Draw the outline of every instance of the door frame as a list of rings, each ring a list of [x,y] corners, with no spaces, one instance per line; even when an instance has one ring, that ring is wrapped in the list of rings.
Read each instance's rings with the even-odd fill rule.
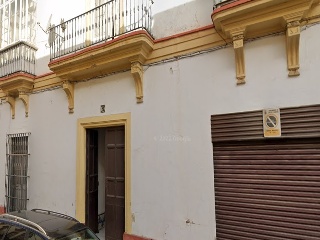
[[[77,124],[77,148],[76,171],[76,218],[81,222],[85,222],[85,204],[86,172],[86,129],[95,128],[101,128],[117,126],[125,126],[125,232],[130,234],[132,230],[131,195],[131,113],[124,113],[122,114],[118,114],[103,116],[91,117],[78,119]]]

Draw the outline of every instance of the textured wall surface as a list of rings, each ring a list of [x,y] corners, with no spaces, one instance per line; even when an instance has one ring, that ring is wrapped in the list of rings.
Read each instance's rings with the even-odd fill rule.
[[[168,62],[144,67],[144,103],[136,105],[134,81],[129,71],[106,77],[75,84],[75,113],[69,114],[67,110],[68,103],[66,95],[62,89],[58,89],[31,94],[29,117],[24,118],[24,105],[19,99],[16,104],[16,118],[12,120],[8,103],[0,104],[0,180],[0,205],[5,202],[5,188],[4,184],[6,151],[5,142],[7,133],[30,132],[30,155],[29,208],[46,208],[75,216],[77,119],[81,118],[130,112],[132,119],[131,143],[132,223],[133,234],[159,240],[194,239],[215,239],[213,164],[211,136],[210,115],[215,114],[315,104],[320,104],[320,83],[318,75],[320,40],[320,24],[302,30],[300,44],[300,77],[289,78],[287,70],[285,39],[284,35],[268,37],[245,43],[246,77],[246,85],[236,86],[234,52],[230,47]],[[210,24],[210,1],[195,0],[176,2],[166,1],[162,7],[160,1],[155,1],[154,32],[155,36],[161,37]],[[52,11],[56,19],[64,16],[56,5],[49,9],[40,3],[39,10],[42,22]],[[48,55],[39,57],[38,74],[48,73],[45,65]],[[48,53],[43,43],[45,36],[39,40],[39,52]],[[106,113],[100,113],[101,104],[106,105]]]

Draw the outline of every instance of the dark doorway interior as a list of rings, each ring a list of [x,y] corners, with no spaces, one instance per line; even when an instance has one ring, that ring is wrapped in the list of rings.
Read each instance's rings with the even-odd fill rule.
[[[98,131],[89,129],[88,128],[86,136],[86,194],[86,225],[90,227],[94,232],[98,233],[98,184],[99,186],[98,177]]]

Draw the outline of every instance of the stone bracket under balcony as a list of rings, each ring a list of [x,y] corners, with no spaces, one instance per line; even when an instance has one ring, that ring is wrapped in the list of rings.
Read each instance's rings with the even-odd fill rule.
[[[28,117],[29,113],[29,95],[33,89],[34,81],[35,76],[27,74],[23,73],[17,73],[5,78],[0,79],[0,88],[5,94],[5,96],[4,101],[10,104],[11,110],[12,119],[16,118],[15,117],[15,104],[17,99],[21,99],[23,101],[25,108],[25,116]]]
[[[153,40],[145,30],[140,30],[125,34],[107,42],[89,47],[79,51],[54,60],[49,63],[49,67],[63,82],[63,88],[68,98],[69,106],[69,113],[72,113],[74,108],[74,83],[76,82],[109,75],[117,72],[126,71],[131,71],[132,76],[135,83],[136,99],[137,103],[143,103],[143,65],[152,51],[153,51],[154,44]]]
[[[295,76],[299,76],[299,51],[300,29],[300,23],[319,2],[319,0],[260,0],[250,1],[240,0],[227,2],[214,10],[211,16],[216,30],[223,38],[232,42],[235,51],[237,84],[245,83],[245,74],[244,49],[243,44],[246,39],[254,38],[268,35],[273,33],[286,32],[287,64],[289,77]]]

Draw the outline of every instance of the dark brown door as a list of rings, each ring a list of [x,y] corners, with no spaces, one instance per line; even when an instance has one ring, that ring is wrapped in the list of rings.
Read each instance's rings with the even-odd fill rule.
[[[98,131],[88,129],[86,132],[86,172],[86,225],[91,228],[94,232],[98,232]]]
[[[105,138],[105,154],[106,159],[105,180],[105,196],[106,200],[105,207],[105,240],[122,240],[122,237],[125,230],[125,131],[124,127],[113,127],[106,129]]]

